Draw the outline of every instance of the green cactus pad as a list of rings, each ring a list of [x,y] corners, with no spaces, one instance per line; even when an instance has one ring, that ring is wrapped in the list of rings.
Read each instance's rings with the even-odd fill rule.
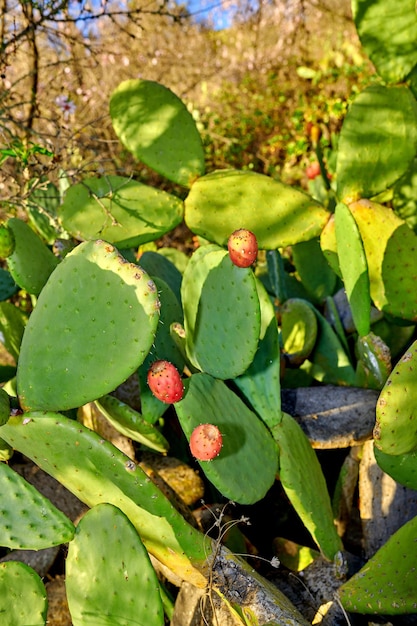
[[[396,615],[417,612],[417,598],[416,594],[417,580],[416,564],[417,560],[417,516],[396,531],[358,573],[339,588],[338,595],[343,607],[348,611],[356,613]]]
[[[33,412],[10,418],[6,424],[0,427],[0,436],[16,449],[32,460],[42,469],[56,478],[90,508],[102,502],[112,504],[124,512],[138,531],[148,551],[180,577],[200,587],[205,585],[205,579],[201,572],[211,549],[210,540],[188,524],[141,468],[111,444],[79,423],[56,413]]]
[[[169,89],[155,82],[139,79],[123,81],[110,96],[110,113],[116,134],[129,151],[137,158],[173,182],[189,187],[197,177],[204,173],[204,152],[202,142],[194,120],[184,103]]]
[[[68,542],[74,534],[74,527],[71,521],[46,498],[42,495],[30,484],[6,464],[0,463],[0,489],[2,496],[2,504],[0,514],[0,545],[13,549],[25,549],[38,550]]]
[[[292,504],[324,556],[332,561],[337,552],[343,549],[341,540],[337,533],[334,521],[331,503],[323,473],[315,452],[306,436],[299,425],[290,415],[283,413],[281,422],[273,428],[273,435],[279,447],[279,476],[283,487]]]
[[[312,353],[309,358],[312,366],[307,370],[315,379],[323,383],[341,385],[355,385],[355,373],[343,343],[330,324],[310,303],[306,302],[314,312],[316,316],[318,324],[318,336]]]
[[[162,453],[167,453],[169,444],[159,430],[147,421],[143,419],[139,413],[115,397],[108,395],[101,397],[96,403],[99,409],[113,426],[120,432],[127,437],[152,449]]]
[[[232,170],[223,170],[211,173],[197,180],[185,201],[185,220],[189,228],[197,234],[220,245],[226,245],[230,233],[239,228],[248,229],[256,235],[260,249],[275,249],[317,237],[331,215],[323,206],[301,191],[264,175],[252,172]]]
[[[110,176],[102,178],[90,178],[69,188],[60,209],[60,216],[64,227],[74,237],[81,240],[88,240],[101,238],[122,248],[136,247],[143,243],[154,240],[171,230],[181,222],[183,217],[183,202],[175,196],[143,184],[131,179],[118,176]]]
[[[306,301],[296,298],[289,298],[280,309],[281,327],[281,333],[283,350],[291,365],[301,365],[311,353],[317,340],[318,328],[317,318],[313,310]]]
[[[13,231],[5,224],[0,224],[0,258],[4,259],[10,256],[14,250],[15,246],[15,239]]]
[[[323,303],[326,297],[333,294],[336,286],[337,277],[335,273],[332,269],[322,251],[318,239],[312,239],[312,240],[298,243],[292,247],[292,260],[296,268],[298,276],[312,301],[319,304]]]
[[[45,626],[47,614],[47,596],[44,584],[38,574],[31,567],[21,562],[9,561],[0,563],[0,610],[1,620],[5,626]]]
[[[96,626],[100,624],[130,626],[134,624],[150,626],[164,626],[164,616],[158,580],[147,553],[134,527],[126,516],[117,508],[109,504],[99,504],[86,513],[78,525],[74,539],[70,542],[66,562],[66,590],[73,626]]]
[[[280,357],[279,338],[275,310],[268,293],[261,282],[257,279],[256,283],[261,310],[261,329],[257,352],[251,364],[244,374],[234,379],[234,383],[244,395],[252,408],[270,428],[281,420],[280,368]]]
[[[417,321],[417,302],[414,294],[417,277],[417,235],[391,209],[379,204],[366,200],[361,200],[350,205],[350,209],[358,226],[366,255],[369,275],[371,296],[377,308],[394,316],[412,321]]]
[[[3,342],[6,349],[17,362],[21,343],[27,321],[27,317],[20,309],[9,302],[0,302],[0,330],[3,336]]]
[[[360,336],[366,336],[370,331],[371,302],[368,269],[365,253],[359,231],[354,218],[346,205],[339,203],[335,210],[335,221],[338,257],[345,289],[355,326]]]
[[[19,291],[19,287],[15,282],[11,275],[6,269],[0,268],[0,301],[6,300],[12,296]]]
[[[399,483],[410,489],[417,490],[417,450],[415,450],[406,454],[396,455],[384,453],[374,445],[374,450],[375,458],[381,469]]]
[[[232,263],[227,252],[212,243],[197,249],[187,266],[182,283],[182,298],[184,313],[184,323],[188,357],[194,366],[218,378],[225,379],[234,378],[245,372],[255,356],[260,334],[260,307],[254,274],[250,268],[239,268]]]
[[[401,179],[398,180],[393,189],[392,207],[397,215],[402,219],[416,232],[417,228],[417,159],[414,159],[413,163]]]
[[[193,375],[186,383],[186,393],[184,399],[174,405],[180,422],[188,440],[194,429],[202,423],[211,423],[218,427],[223,436],[223,446],[218,456],[210,461],[203,461],[199,463],[206,476],[225,497],[242,504],[251,504],[261,499],[274,482],[278,463],[277,448],[269,432],[259,418],[244,404],[242,400],[221,381],[203,373]]]
[[[388,87],[381,85],[373,85],[364,90],[356,97],[345,118],[339,138],[336,174],[337,180],[337,191],[339,200],[348,204],[361,198],[371,198],[391,186],[407,171],[415,156],[417,148],[417,103],[412,93],[406,86]]]
[[[35,187],[29,195],[27,199],[26,209],[29,221],[37,233],[51,246],[56,239],[62,235],[62,229],[58,226],[57,211],[61,201],[60,192],[56,185],[44,179],[41,186]]]
[[[335,217],[333,213],[323,229],[320,236],[320,246],[325,257],[328,263],[337,276],[341,277],[341,272],[337,249],[336,230]]]
[[[417,448],[417,380],[416,376],[417,360],[417,341],[415,341],[397,363],[380,394],[376,408],[376,423],[374,431],[374,437],[375,445],[383,452],[387,454],[400,455],[410,452]]]
[[[15,240],[15,246],[14,250],[7,260],[9,271],[16,283],[30,294],[38,295],[41,291],[52,272],[58,264],[58,260],[26,223],[17,218],[12,218],[8,220],[7,225],[13,232]]]
[[[100,240],[81,244],[68,254],[50,278],[42,292],[26,327],[21,347],[17,376],[17,384],[21,405],[27,410],[64,410],[80,406],[112,391],[132,374],[143,361],[153,342],[159,318],[159,301],[155,285],[141,268],[125,260],[112,245]]]
[[[0,437],[0,462],[5,462],[9,461],[12,457],[14,452],[13,448],[4,440]]]
[[[375,66],[378,73],[387,83],[400,82],[404,80],[417,63],[417,52],[415,44],[417,39],[417,17],[414,3],[407,0],[353,0],[352,5],[353,18],[363,47]]]
[[[163,280],[173,292],[177,298],[178,302],[181,302],[181,290],[182,274],[172,262],[162,254],[160,252],[146,251],[140,256],[139,261],[140,265],[148,274],[154,278],[156,277]]]
[[[0,426],[7,422],[10,416],[10,399],[6,391],[2,388],[0,388]]]

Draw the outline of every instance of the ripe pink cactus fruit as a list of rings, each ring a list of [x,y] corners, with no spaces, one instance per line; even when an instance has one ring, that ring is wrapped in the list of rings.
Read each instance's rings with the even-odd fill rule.
[[[254,263],[257,257],[258,251],[258,245],[256,237],[251,231],[242,228],[235,231],[231,234],[228,240],[228,249],[230,258],[233,264],[239,267],[248,267]]]
[[[192,454],[197,460],[204,461],[211,460],[219,455],[221,449],[223,444],[222,435],[219,429],[214,424],[204,423],[206,424],[201,424],[194,429],[190,438],[190,449]]]
[[[164,360],[159,360],[154,362],[148,370],[147,379],[148,385],[153,395],[164,403],[171,404],[181,400],[184,393],[184,386],[180,375],[176,367],[168,361]]]

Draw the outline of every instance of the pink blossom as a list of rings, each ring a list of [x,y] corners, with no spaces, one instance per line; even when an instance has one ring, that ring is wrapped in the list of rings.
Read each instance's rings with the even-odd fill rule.
[[[70,100],[68,96],[62,94],[62,95],[56,97],[55,100],[56,105],[60,108],[64,115],[64,118],[67,119],[71,115],[75,113],[76,107],[75,103],[71,100]]]

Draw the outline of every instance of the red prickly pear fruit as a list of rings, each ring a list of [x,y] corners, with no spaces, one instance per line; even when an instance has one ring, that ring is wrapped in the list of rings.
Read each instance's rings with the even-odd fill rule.
[[[316,161],[309,164],[306,169],[306,174],[308,179],[313,180],[318,176],[319,176],[321,172],[319,163]]]
[[[184,386],[180,375],[176,367],[168,361],[164,360],[158,360],[152,364],[148,371],[147,378],[148,386],[155,397],[161,401],[168,404],[176,403],[182,399],[184,392]]]
[[[242,228],[235,231],[231,234],[228,240],[228,249],[230,258],[233,264],[239,267],[248,267],[253,264],[257,257],[258,251],[258,245],[256,237],[251,231]]]
[[[221,431],[215,425],[207,423],[205,424],[201,424],[194,429],[190,438],[190,450],[192,454],[197,460],[204,461],[208,461],[213,459],[218,456],[223,444]]]

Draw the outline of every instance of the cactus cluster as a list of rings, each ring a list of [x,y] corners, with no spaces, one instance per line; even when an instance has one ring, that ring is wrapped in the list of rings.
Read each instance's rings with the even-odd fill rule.
[[[181,579],[204,589],[208,581],[244,622],[306,624],[305,620],[281,593],[263,587],[273,609],[265,620],[213,577],[219,547],[187,521],[138,463],[77,421],[77,411],[91,401],[118,431],[138,443],[138,447],[166,455],[172,442],[168,425],[176,432],[176,444],[222,497],[246,506],[257,502],[279,481],[319,552],[326,560],[335,562],[343,549],[322,467],[304,431],[293,417],[281,409],[281,385],[329,384],[375,388],[379,393],[374,434],[375,456],[382,469],[405,485],[417,488],[416,342],[410,345],[417,318],[415,291],[417,234],[394,208],[417,151],[417,105],[415,97],[415,53],[405,54],[410,40],[415,48],[417,21],[414,9],[405,11],[413,24],[385,55],[375,43],[385,19],[381,0],[354,0],[353,7],[359,35],[385,82],[402,84],[371,86],[356,97],[341,128],[335,179],[326,182],[327,196],[319,199],[282,182],[254,172],[231,170],[205,172],[203,143],[194,120],[184,103],[167,87],[140,78],[124,82],[111,94],[110,113],[114,129],[127,151],[182,189],[185,199],[120,176],[86,178],[71,186],[56,207],[58,230],[11,216],[0,228],[0,252],[5,261],[0,274],[0,328],[3,343],[15,364],[0,371],[5,388],[0,390],[0,459],[7,462],[17,449],[78,496],[91,509],[76,526],[5,463],[0,463],[1,496],[0,535],[2,547],[36,549],[69,543],[66,571],[67,598],[74,626],[109,623],[162,626],[164,589],[153,568],[149,554]],[[339,599],[348,612],[415,613],[415,518],[398,531],[364,568],[339,589]],[[0,567],[0,588],[8,589],[7,620],[17,624],[45,624],[46,599],[42,581],[29,567],[9,562]],[[189,256],[143,247],[183,222],[196,236],[196,250]],[[139,406],[134,407],[117,397],[117,388],[133,376],[139,388]],[[18,292],[27,294],[31,305],[24,311],[9,300]],[[226,553],[231,568],[243,567],[236,554]],[[395,588],[384,582],[398,576]]]

